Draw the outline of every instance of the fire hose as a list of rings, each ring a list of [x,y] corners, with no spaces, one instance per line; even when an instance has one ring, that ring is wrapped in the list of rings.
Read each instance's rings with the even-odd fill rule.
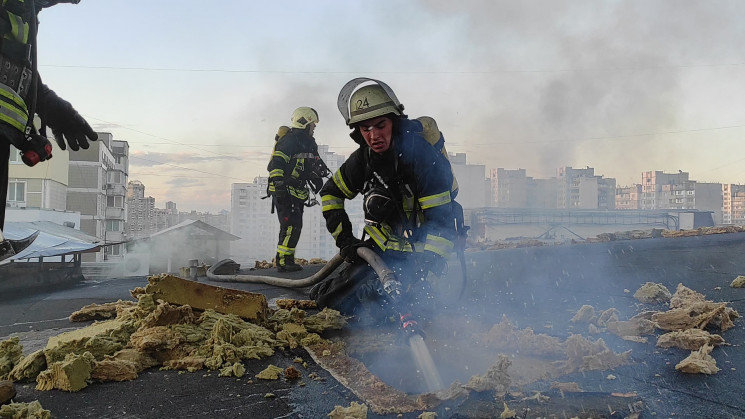
[[[314,285],[327,277],[345,261],[339,253],[330,260],[316,273],[306,278],[300,279],[291,279],[260,275],[236,274],[222,274],[219,272],[228,270],[237,271],[238,264],[230,259],[226,259],[219,262],[210,267],[207,271],[207,277],[212,280],[224,282],[259,283],[287,288],[301,288]],[[362,247],[357,249],[358,255],[369,264],[377,274],[383,284],[384,290],[388,282],[389,288],[394,284],[391,280],[396,282],[394,273],[380,257],[375,252],[368,248]]]

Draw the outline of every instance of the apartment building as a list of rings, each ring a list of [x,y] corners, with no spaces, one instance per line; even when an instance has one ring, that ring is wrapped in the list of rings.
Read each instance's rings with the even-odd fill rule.
[[[487,207],[492,200],[490,190],[490,181],[486,176],[486,166],[478,164],[467,164],[466,153],[449,153],[449,158],[453,172],[458,182],[459,188],[457,199],[458,203],[467,209]]]
[[[90,147],[69,154],[67,198],[66,209],[81,213],[81,231],[92,236],[99,237],[105,243],[111,243],[110,247],[106,245],[101,252],[84,254],[83,262],[100,262],[112,259],[122,259],[125,246],[121,243],[126,240],[125,229],[127,218],[126,198],[128,177],[128,159],[129,147],[126,141],[114,140],[112,133],[98,132],[99,140],[90,143]]]
[[[723,184],[722,186],[723,208],[722,206],[723,218],[722,223],[728,225],[745,225],[745,185],[733,184]]]
[[[137,239],[149,236],[158,231],[156,220],[155,198],[149,196],[145,196],[145,186],[142,182],[135,180],[128,183],[128,189],[126,198],[128,209],[128,215],[126,228],[127,236],[131,239]]]
[[[532,207],[531,198],[535,196],[535,183],[532,177],[526,176],[526,169],[509,170],[502,168],[490,169],[491,193],[490,206],[504,208],[528,208]]]
[[[634,184],[636,185],[629,186],[617,187],[615,197],[615,207],[619,210],[636,210],[640,209],[640,197],[642,193],[642,188],[640,184]]]
[[[693,209],[695,204],[695,200],[694,196],[695,192],[694,186],[695,182],[690,181],[688,172],[679,171],[679,173],[671,174],[660,171],[647,171],[642,173],[642,193],[640,201],[640,209],[646,210],[667,209]]]
[[[605,209],[610,210],[615,209],[616,180],[612,178],[605,178],[601,175],[594,175],[594,168],[588,167],[581,169],[577,169],[570,167],[561,167],[557,169],[557,203],[556,207],[560,209]]]
[[[67,207],[67,193],[68,179],[69,153],[60,149],[54,141],[52,141],[53,146],[52,159],[39,163],[32,167],[27,166],[22,162],[20,152],[12,146],[9,161],[9,181],[6,207],[14,208],[36,208],[60,211],[65,211]]]

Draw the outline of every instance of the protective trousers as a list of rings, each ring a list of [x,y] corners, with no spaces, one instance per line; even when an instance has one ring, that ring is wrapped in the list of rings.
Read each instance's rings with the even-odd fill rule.
[[[276,262],[276,266],[284,266],[290,264],[294,264],[294,259],[295,249],[299,240],[302,228],[302,221],[304,209],[303,202],[292,197],[280,198],[274,197],[274,205],[279,219],[280,227],[277,249]]]

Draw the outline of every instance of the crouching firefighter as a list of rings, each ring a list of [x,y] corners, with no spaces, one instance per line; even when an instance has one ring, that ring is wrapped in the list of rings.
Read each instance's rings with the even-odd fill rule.
[[[60,98],[40,80],[37,68],[37,14],[42,9],[60,3],[78,3],[80,0],[3,0],[0,4],[0,77],[0,198],[0,261],[12,256],[30,244],[35,236],[16,241],[5,239],[2,233],[5,217],[9,170],[10,144],[20,151],[22,160],[28,167],[52,158],[52,146],[45,135],[39,133],[33,124],[34,115],[38,113],[43,125],[50,127],[60,148],[65,151],[65,141],[75,151],[88,148],[88,142],[97,139],[97,135],[70,103]]]
[[[432,118],[409,119],[403,112],[404,107],[384,82],[360,77],[347,83],[340,92],[338,106],[348,126],[353,130],[350,136],[359,146],[333,175],[321,190],[322,208],[328,229],[348,264],[342,270],[338,276],[329,277],[312,288],[309,295],[321,307],[330,307],[365,322],[378,322],[395,314],[399,314],[402,327],[417,327],[412,318],[426,317],[425,309],[432,307],[434,301],[425,278],[430,271],[439,276],[447,269],[447,258],[454,250],[459,232],[454,221],[460,207],[454,200],[457,190],[450,163],[444,150],[444,140]],[[383,287],[372,268],[358,256],[357,249],[362,246],[371,248],[395,273],[397,279],[392,286]],[[355,236],[344,203],[362,194],[365,225],[362,239]]]
[[[318,153],[318,147],[313,136],[314,130],[319,121],[318,113],[310,107],[300,107],[293,112],[290,127],[280,127],[270,162],[267,168],[269,172],[268,195],[272,196],[272,211],[276,210],[279,220],[280,228],[275,260],[276,267],[279,272],[295,272],[303,268],[294,261],[295,249],[300,237],[302,226],[302,219],[305,206],[313,206],[318,202],[310,199],[309,186],[315,195],[320,191],[325,177],[331,175]]]

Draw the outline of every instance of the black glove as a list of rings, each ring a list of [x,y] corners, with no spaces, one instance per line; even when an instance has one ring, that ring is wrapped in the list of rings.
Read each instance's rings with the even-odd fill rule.
[[[361,247],[369,247],[367,243],[353,236],[343,239],[339,244],[340,252],[341,256],[349,263],[352,264],[363,261],[362,260],[357,253],[357,249]]]
[[[98,139],[97,134],[79,113],[74,109],[70,103],[58,96],[45,85],[40,84],[40,91],[38,95],[36,112],[39,114],[44,124],[50,127],[59,146],[62,150],[66,149],[65,141],[69,145],[71,150],[76,151],[80,148],[86,149],[89,148],[89,141],[94,141]]]
[[[288,197],[288,193],[287,188],[284,181],[280,180],[275,180],[277,181],[273,181],[274,189],[273,195],[274,197],[279,199],[283,199]]]
[[[448,267],[447,260],[441,256],[430,251],[425,250],[420,256],[419,265],[421,270],[425,273],[429,271],[437,276],[441,276],[448,272]]]
[[[308,181],[313,192],[317,194],[319,193],[324,184],[324,182],[322,178],[313,178],[315,179],[311,179]]]

